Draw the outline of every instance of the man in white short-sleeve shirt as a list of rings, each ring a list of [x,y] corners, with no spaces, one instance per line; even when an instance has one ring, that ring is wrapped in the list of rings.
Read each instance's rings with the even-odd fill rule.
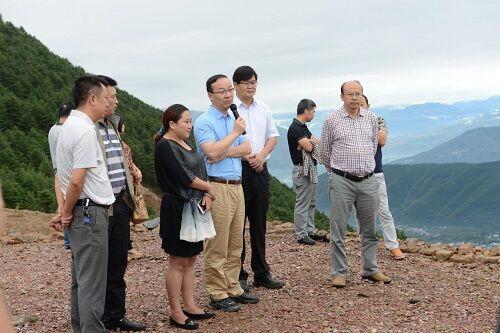
[[[72,91],[76,109],[71,112],[63,127],[58,139],[57,152],[57,171],[64,196],[64,204],[61,213],[52,219],[52,224],[56,229],[69,228],[69,238],[71,245],[72,260],[71,321],[73,332],[94,333],[106,332],[102,319],[105,301],[108,251],[108,209],[115,199],[102,152],[98,143],[94,126],[94,122],[103,117],[109,104],[107,90],[101,79],[94,75],[84,75],[74,82]]]
[[[250,140],[252,152],[242,158],[242,180],[245,202],[245,215],[249,223],[251,251],[251,267],[254,274],[254,286],[260,286],[271,289],[278,289],[284,286],[284,282],[272,277],[269,266],[266,260],[266,219],[269,203],[269,187],[270,177],[267,167],[267,161],[276,145],[279,134],[270,109],[265,103],[254,98],[257,88],[257,74],[254,69],[249,66],[241,66],[234,71],[233,82],[236,92],[235,103],[241,117],[245,120],[247,136]],[[241,268],[239,277],[240,285],[245,291],[249,291],[247,280],[249,275],[244,269],[244,264],[246,251],[244,242],[241,260]]]
[[[78,198],[89,198],[95,203],[103,205],[111,205],[114,201],[114,196],[108,176],[105,162],[99,145],[97,139],[92,119],[85,113],[77,110],[73,110],[65,124],[63,130],[59,136],[57,153],[58,159],[58,174],[60,178],[62,191],[65,196],[67,195],[67,190],[74,169],[88,169],[85,178],[82,191]]]

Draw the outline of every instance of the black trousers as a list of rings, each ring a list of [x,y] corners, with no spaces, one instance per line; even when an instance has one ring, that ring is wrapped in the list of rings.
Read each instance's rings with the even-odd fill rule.
[[[243,269],[246,253],[245,238],[245,232],[247,217],[249,222],[250,230],[251,258],[251,267],[254,274],[254,279],[262,279],[270,275],[270,269],[266,261],[266,243],[265,239],[266,235],[266,217],[269,205],[269,186],[270,176],[267,168],[267,164],[264,164],[264,168],[262,172],[258,173],[252,169],[250,165],[246,162],[242,162],[242,183],[244,192],[245,204],[245,224],[243,232],[243,247],[241,259],[241,267],[239,280],[247,280],[249,274]]]
[[[106,296],[105,306],[103,318],[104,325],[111,325],[125,317],[126,310],[125,309],[126,285],[124,278],[127,266],[128,253],[130,237],[130,230],[129,223],[133,212],[121,198],[118,198],[113,205],[113,216],[109,217],[109,227],[108,231],[109,241],[107,277]]]

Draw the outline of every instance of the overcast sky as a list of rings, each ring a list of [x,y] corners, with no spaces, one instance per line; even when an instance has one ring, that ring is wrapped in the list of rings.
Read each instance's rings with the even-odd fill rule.
[[[273,1],[269,0],[241,1],[163,1],[133,0],[107,1],[1,0],[0,11],[4,20],[23,27],[47,46],[50,50],[93,73],[105,74],[116,78],[120,87],[148,103],[161,108],[177,102],[195,110],[205,110],[209,102],[205,90],[205,81],[211,75],[221,73],[230,76],[239,65],[251,65],[259,75],[258,97],[267,102],[275,112],[294,111],[300,98],[312,98],[321,110],[339,106],[339,86],[345,80],[360,79],[372,106],[438,101],[443,102],[484,98],[499,94],[500,80],[500,18],[500,1],[433,0],[365,1]]]

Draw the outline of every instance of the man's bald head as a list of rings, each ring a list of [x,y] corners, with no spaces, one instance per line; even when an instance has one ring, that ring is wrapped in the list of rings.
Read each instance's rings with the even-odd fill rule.
[[[341,94],[344,94],[344,89],[346,85],[351,84],[355,84],[359,85],[359,88],[360,86],[362,91],[363,89],[361,83],[357,80],[351,80],[353,81],[348,81],[343,83],[341,86]]]

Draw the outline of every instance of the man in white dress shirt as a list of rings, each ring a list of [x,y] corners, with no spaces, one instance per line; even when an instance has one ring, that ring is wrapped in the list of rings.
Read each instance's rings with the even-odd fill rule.
[[[279,134],[270,109],[266,104],[259,100],[254,98],[257,86],[257,73],[250,66],[241,66],[234,71],[233,82],[236,92],[235,102],[240,116],[245,120],[247,133],[252,147],[252,152],[243,158],[242,165],[242,176],[245,201],[245,213],[250,226],[251,262],[251,267],[254,274],[254,287],[260,286],[271,289],[278,289],[284,286],[284,282],[273,278],[270,272],[265,253],[266,219],[269,203],[269,185],[270,177],[266,163],[272,151],[276,145]],[[243,267],[245,259],[245,241],[241,259],[240,284],[244,290],[248,291],[248,274]]]

